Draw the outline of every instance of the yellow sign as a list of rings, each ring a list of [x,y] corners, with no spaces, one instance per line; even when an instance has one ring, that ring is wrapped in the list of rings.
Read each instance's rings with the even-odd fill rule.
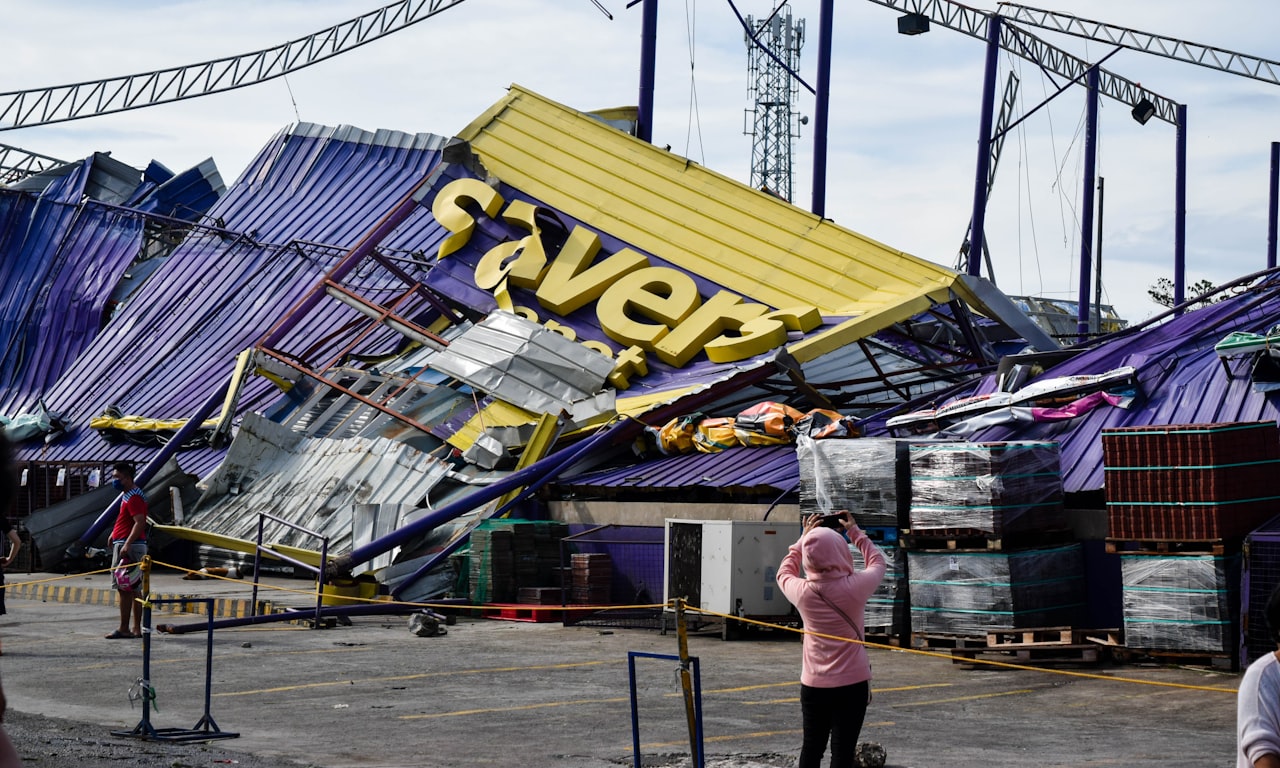
[[[672,367],[682,367],[701,351],[713,362],[724,363],[750,358],[785,344],[788,331],[808,332],[819,326],[822,318],[816,307],[806,306],[775,310],[723,290],[704,300],[691,276],[674,268],[651,265],[647,257],[626,247],[593,264],[601,246],[598,234],[580,226],[574,227],[556,258],[549,262],[536,218],[537,207],[517,199],[502,209],[505,201],[497,191],[478,179],[458,179],[444,187],[432,202],[433,217],[452,234],[438,247],[438,260],[456,252],[469,241],[477,223],[466,207],[474,204],[492,219],[501,211],[502,220],[529,233],[522,238],[501,243],[482,256],[475,270],[476,286],[492,292],[500,307],[541,323],[536,310],[515,305],[510,295],[510,285],[532,291],[541,308],[564,317],[593,303],[602,332],[625,349],[618,353],[608,382],[618,389],[628,389],[631,377],[647,375],[649,353]],[[613,350],[601,341],[583,340],[583,344],[614,359]],[[544,326],[575,340],[572,329],[548,319]]]

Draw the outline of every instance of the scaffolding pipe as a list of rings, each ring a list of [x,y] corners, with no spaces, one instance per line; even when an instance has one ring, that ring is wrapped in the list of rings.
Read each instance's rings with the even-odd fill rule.
[[[1270,149],[1270,176],[1269,191],[1267,269],[1275,268],[1277,264],[1277,241],[1280,218],[1280,142],[1272,142]]]
[[[985,241],[985,215],[987,203],[987,190],[991,151],[996,77],[1000,46],[1001,16],[992,13],[988,21],[983,93],[981,107],[977,168],[975,174],[973,209],[971,217],[971,233],[966,273],[973,276],[980,276],[982,248]]]
[[[1095,66],[1089,69],[1087,77],[1087,95],[1084,164],[1083,196],[1081,213],[1080,272],[1078,291],[1077,342],[1087,341],[1090,324],[1090,301],[1095,200],[1095,180],[1096,176],[1099,87],[1099,69]]]
[[[186,624],[161,624],[156,627],[156,631],[168,634],[181,634],[208,629],[220,629],[262,624],[295,621],[315,616],[314,612],[308,609],[269,614],[264,614],[223,619]],[[325,606],[321,609],[321,618],[332,617],[395,615],[415,613],[425,609],[422,605],[381,601],[357,605]],[[431,606],[466,605],[466,599],[443,599],[431,602]]]
[[[818,63],[814,117],[814,156],[811,211],[820,218],[825,218],[825,213],[829,120],[830,80],[832,43],[833,9],[834,0],[822,0],[820,8]]]
[[[509,491],[557,472],[603,444],[626,428],[635,428],[630,420],[622,420],[576,445],[551,455],[488,486],[431,512],[411,523],[334,559],[335,572],[349,572],[355,565],[363,563],[431,530],[439,525],[452,520],[481,505],[500,497]]]

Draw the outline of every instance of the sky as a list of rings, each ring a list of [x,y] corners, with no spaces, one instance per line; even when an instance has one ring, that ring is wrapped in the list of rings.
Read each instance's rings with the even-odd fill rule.
[[[453,136],[517,84],[572,108],[588,110],[637,104],[639,91],[641,7],[626,0],[600,0],[612,20],[590,0],[467,0],[409,27],[289,75],[238,90],[115,114],[0,132],[0,143],[71,161],[100,151],[140,168],[154,159],[179,172],[212,157],[229,185],[276,132],[297,121]],[[979,141],[985,43],[937,24],[924,36],[897,35],[898,11],[869,0],[838,0],[834,12],[825,215],[840,225],[920,258],[954,267],[971,215]],[[330,0],[109,1],[103,0],[0,1],[6,17],[6,61],[0,91],[11,92],[141,73],[257,51],[302,37],[377,8],[379,3]],[[1103,67],[1187,106],[1188,163],[1186,282],[1224,283],[1266,267],[1271,143],[1280,140],[1280,86],[1128,49],[1111,56]],[[1079,292],[1085,98],[1083,87],[1071,87],[1032,114],[1007,136],[985,218],[995,282],[1004,292],[1075,300]],[[735,180],[750,183],[751,147],[748,63],[743,31],[733,10],[761,19],[775,9],[770,0],[660,0],[653,142]],[[1101,258],[1103,301],[1132,323],[1162,311],[1146,294],[1159,277],[1174,277],[1175,128],[1156,119],[1140,126],[1119,101],[1101,100],[1097,173],[1103,180]],[[1228,5],[1196,0],[1037,0],[1035,6],[1263,58],[1280,59],[1280,2],[1237,0]],[[1015,118],[1031,112],[1063,85],[1026,60],[1002,53],[997,77],[1000,92],[1011,72],[1021,81]],[[792,0],[790,13],[805,24],[800,73],[809,86],[817,82],[820,0]],[[813,202],[813,119],[809,119],[793,147],[793,203],[810,210]],[[1051,44],[1092,62],[1112,52],[1108,44],[1027,28]],[[796,110],[812,118],[815,99],[802,85]],[[968,6],[993,12],[993,0],[971,0]]]

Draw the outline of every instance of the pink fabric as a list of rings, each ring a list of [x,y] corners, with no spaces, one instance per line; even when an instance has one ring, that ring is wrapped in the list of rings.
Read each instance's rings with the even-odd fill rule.
[[[1032,407],[1031,410],[1035,421],[1040,422],[1069,420],[1076,418],[1105,404],[1119,407],[1124,398],[1120,396],[1101,391],[1089,394],[1065,405],[1055,408],[1048,408]]]
[[[814,687],[838,687],[871,680],[869,656],[861,644],[836,638],[858,639],[864,637],[864,606],[885,575],[886,563],[883,553],[860,529],[855,532],[853,542],[862,554],[866,568],[860,571],[855,570],[848,544],[834,529],[820,527],[812,530],[791,546],[780,564],[776,580],[785,595],[800,613],[806,632],[803,643],[801,683]],[[856,630],[835,610],[823,600],[822,595],[837,606],[856,624]],[[799,575],[802,563],[807,577]]]

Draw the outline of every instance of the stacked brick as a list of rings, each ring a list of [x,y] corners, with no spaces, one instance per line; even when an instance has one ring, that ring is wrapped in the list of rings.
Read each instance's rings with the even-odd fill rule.
[[[1280,467],[1280,432],[1274,422],[1237,422],[1109,429],[1102,432],[1110,547],[1120,553],[1123,579],[1125,644],[1131,648],[1235,656],[1238,650],[1240,548],[1245,537],[1280,511],[1273,478]]]
[[[559,543],[569,532],[566,524],[553,522],[500,519],[483,521],[470,535],[468,594],[472,603],[483,604],[525,602],[545,604],[552,589],[556,591],[556,603],[560,603],[559,590],[563,588],[559,578]]]
[[[1243,422],[1236,423],[1105,429],[1102,434],[1109,536],[1119,540],[1202,541],[1240,539],[1275,515],[1279,498],[1274,481],[1280,467],[1280,439],[1275,422]]]
[[[993,630],[1076,625],[1084,608],[1084,565],[1080,545],[1070,540],[1063,511],[1059,453],[1057,443],[1020,441],[979,443],[913,443],[909,449],[911,499],[908,535],[904,537],[910,581],[910,619],[912,635],[984,636]]]
[[[579,605],[605,605],[611,602],[611,588],[613,577],[612,558],[606,553],[575,553],[570,556],[571,574],[570,602]]]

